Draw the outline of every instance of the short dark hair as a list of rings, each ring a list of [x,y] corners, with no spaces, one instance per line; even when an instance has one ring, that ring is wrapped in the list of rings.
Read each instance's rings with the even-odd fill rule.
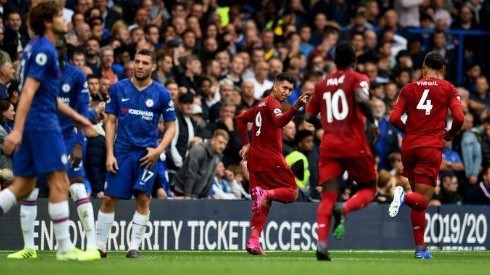
[[[435,51],[428,52],[424,59],[424,63],[426,66],[430,68],[438,71],[444,68],[446,62],[445,61],[444,57],[439,52]]]
[[[62,10],[63,7],[57,1],[53,0],[45,0],[37,3],[32,9],[29,14],[29,25],[34,33],[34,34],[39,35],[44,34],[46,28],[44,22],[52,22],[54,16],[58,14],[58,12]]]
[[[140,50],[135,54],[150,56],[151,58],[152,64],[155,64],[156,62],[156,57],[154,52],[148,49],[144,48]]]
[[[275,76],[275,81],[273,82],[280,82],[285,81],[289,82],[293,84],[296,84],[297,80],[292,74],[285,72],[281,72]]]
[[[351,43],[350,43],[346,41],[343,41],[338,43],[335,49],[335,53],[334,62],[338,68],[346,68],[352,66],[353,66],[356,61],[356,55],[355,50]]]

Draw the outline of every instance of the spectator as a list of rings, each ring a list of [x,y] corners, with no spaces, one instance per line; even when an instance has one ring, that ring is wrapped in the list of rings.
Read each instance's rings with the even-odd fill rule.
[[[166,153],[167,157],[166,159],[170,182],[173,178],[177,173],[177,172],[182,166],[187,155],[189,142],[194,138],[196,131],[196,124],[192,117],[194,98],[191,92],[180,94],[177,100],[179,104],[176,107],[176,116],[177,118],[176,131],[169,148]]]
[[[229,140],[226,148],[223,152],[223,161],[226,166],[231,165],[237,165],[240,163],[241,159],[239,152],[242,145],[236,127],[235,119],[237,106],[229,99],[222,102],[221,107],[219,113],[219,118],[213,123],[208,127],[212,130],[219,129],[225,130],[229,136]]]
[[[28,36],[21,31],[22,23],[22,17],[19,11],[11,10],[4,16],[5,20],[4,34],[3,45],[3,49],[8,53],[11,60],[14,61],[19,60],[25,47],[29,41]]]
[[[10,101],[6,100],[0,100],[0,169],[7,169],[11,171],[13,170],[12,156],[6,155],[3,151],[3,143],[8,134],[10,134],[13,128],[13,125],[15,114],[14,106]],[[9,180],[1,177],[3,183]],[[13,181],[13,176],[9,179]]]
[[[178,172],[172,183],[173,191],[176,197],[182,197],[185,199],[189,199],[206,198],[212,185],[213,177],[217,166],[222,157],[222,153],[227,145],[229,139],[228,132],[221,130],[216,130],[211,139],[190,149],[188,157],[184,161],[182,167]]]
[[[384,169],[389,171],[395,167],[390,166],[389,155],[395,152],[400,152],[400,146],[402,135],[402,133],[393,126],[389,121],[387,115],[385,103],[380,99],[374,98],[370,101],[372,101],[373,113],[375,117],[378,122],[379,132],[379,136],[378,141],[375,146],[377,161],[378,169]]]
[[[466,198],[465,203],[472,204],[483,204],[490,205],[490,166],[485,166],[482,170],[482,176],[483,180],[479,183],[469,188],[466,194]]]
[[[463,131],[461,141],[461,150],[464,167],[465,177],[466,181],[462,185],[463,189],[460,189],[461,194],[465,194],[465,189],[469,186],[465,186],[467,182],[471,186],[478,183],[478,175],[480,171],[480,167],[482,162],[481,145],[476,134],[473,131],[473,116],[468,112],[465,116],[465,121],[462,128]]]
[[[313,132],[306,130],[301,130],[296,133],[295,137],[295,141],[296,147],[293,151],[285,156],[286,162],[290,167],[295,177],[296,182],[299,190],[297,201],[307,201],[310,196],[310,174],[311,176],[310,167],[315,164],[310,164],[308,159],[306,155],[315,149],[313,141]]]
[[[232,171],[226,169],[222,161],[220,161],[217,166],[213,180],[212,186],[209,193],[209,197],[213,199],[221,199],[232,200],[241,198],[236,195],[236,194],[232,192],[232,185],[237,183],[235,179],[234,180],[234,175]]]
[[[462,196],[458,192],[458,179],[453,171],[448,170],[446,171],[442,171],[440,177],[441,183],[440,200],[442,204],[456,204],[461,205],[463,200]]]
[[[15,72],[14,68],[11,62],[6,60],[2,60],[4,61],[0,61],[0,100],[8,100],[9,98],[8,90],[8,86],[13,79],[14,81],[14,76]]]

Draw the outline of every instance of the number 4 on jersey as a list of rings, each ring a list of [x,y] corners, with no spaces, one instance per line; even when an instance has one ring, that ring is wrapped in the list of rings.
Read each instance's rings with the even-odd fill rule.
[[[429,93],[429,89],[425,89],[423,92],[423,93],[419,102],[418,103],[416,108],[420,110],[425,110],[425,115],[430,115],[433,105],[431,104],[431,100],[428,100],[427,98]]]

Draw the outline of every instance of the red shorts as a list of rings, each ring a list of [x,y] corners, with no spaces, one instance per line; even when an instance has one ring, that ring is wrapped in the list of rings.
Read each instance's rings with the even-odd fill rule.
[[[360,184],[364,184],[369,183],[376,180],[376,165],[374,157],[371,155],[365,155],[365,156],[349,158],[338,158],[320,157],[319,164],[319,178],[318,185],[321,185],[328,180],[342,175],[346,170],[348,173],[350,178],[354,180]]]
[[[264,189],[268,190],[278,188],[289,188],[296,189],[298,188],[295,179],[294,175],[290,169],[285,167],[278,167],[277,169],[270,171],[254,171],[249,173],[250,186],[250,190],[255,187],[258,186]]]
[[[442,160],[442,153],[441,148],[426,147],[421,147],[404,151],[401,153],[403,166],[404,166],[402,175],[408,178],[412,182],[429,185],[435,187],[439,172]]]

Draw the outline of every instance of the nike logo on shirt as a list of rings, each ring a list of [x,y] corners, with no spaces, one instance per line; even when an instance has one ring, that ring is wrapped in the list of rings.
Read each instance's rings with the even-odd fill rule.
[[[123,102],[125,102],[131,99],[129,98],[122,98],[121,101]]]

